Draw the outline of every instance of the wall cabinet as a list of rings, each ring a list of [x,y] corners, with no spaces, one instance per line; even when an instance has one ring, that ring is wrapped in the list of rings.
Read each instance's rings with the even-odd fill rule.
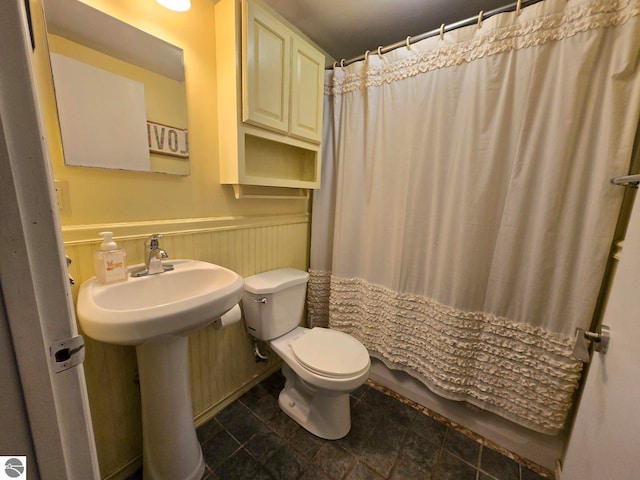
[[[264,5],[254,0],[221,0],[215,8],[220,156],[220,182],[226,184],[300,188],[319,188],[323,105],[324,71],[325,57],[321,52],[295,32],[292,27]]]

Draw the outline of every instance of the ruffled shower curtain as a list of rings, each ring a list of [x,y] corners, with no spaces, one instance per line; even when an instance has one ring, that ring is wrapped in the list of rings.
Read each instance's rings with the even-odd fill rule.
[[[591,322],[621,203],[622,189],[609,184],[609,178],[628,173],[640,108],[640,1],[547,0],[515,13],[501,14],[472,27],[456,30],[380,56],[374,52],[365,60],[327,73],[322,189],[314,194],[308,307],[311,326],[327,326],[352,334],[389,367],[406,371],[440,395],[489,410],[536,431],[554,434],[563,428],[583,366],[571,356],[576,327],[587,328]]]

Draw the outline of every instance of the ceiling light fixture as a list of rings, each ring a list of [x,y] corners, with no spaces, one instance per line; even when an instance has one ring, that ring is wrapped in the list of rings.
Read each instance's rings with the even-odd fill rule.
[[[183,12],[189,10],[191,6],[190,0],[155,0],[162,6],[171,10],[179,12]]]

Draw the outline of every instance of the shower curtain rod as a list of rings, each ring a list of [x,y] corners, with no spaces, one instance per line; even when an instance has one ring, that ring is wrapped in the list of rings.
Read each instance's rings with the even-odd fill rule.
[[[374,53],[382,54],[404,46],[406,46],[428,38],[443,34],[450,31],[467,26],[472,25],[497,14],[520,10],[520,8],[529,6],[533,4],[538,3],[543,0],[519,0],[519,1],[485,12],[481,11],[478,15],[453,23],[447,25],[443,24],[440,28],[421,34],[414,36],[409,36],[404,40],[382,47],[381,45]],[[367,52],[356,57],[351,58],[347,60],[344,59],[339,62],[334,62],[333,66],[327,67],[327,70],[340,66],[343,67],[366,58]]]

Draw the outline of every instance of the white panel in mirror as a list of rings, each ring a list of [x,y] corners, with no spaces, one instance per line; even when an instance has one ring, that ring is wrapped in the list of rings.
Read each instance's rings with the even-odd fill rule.
[[[146,121],[164,125],[179,131],[187,132],[186,91],[184,81],[183,50],[104,13],[77,0],[44,0],[50,50],[98,68],[143,84],[146,109],[145,122],[141,125],[145,129],[146,157],[150,159],[150,166],[146,171],[184,175],[189,175],[189,154],[177,156],[164,153],[149,153]],[[140,166],[144,160],[137,158],[121,159],[119,169],[141,170]],[[96,160],[81,165],[105,168],[114,168],[109,162],[102,164]],[[66,165],[71,165],[67,151],[68,139],[63,144]],[[60,87],[56,84],[56,92]],[[184,143],[188,146],[188,138]]]
[[[143,84],[56,53],[51,53],[51,61],[56,89],[56,96],[65,160],[68,165],[149,171],[151,167],[147,136],[145,96]]]

